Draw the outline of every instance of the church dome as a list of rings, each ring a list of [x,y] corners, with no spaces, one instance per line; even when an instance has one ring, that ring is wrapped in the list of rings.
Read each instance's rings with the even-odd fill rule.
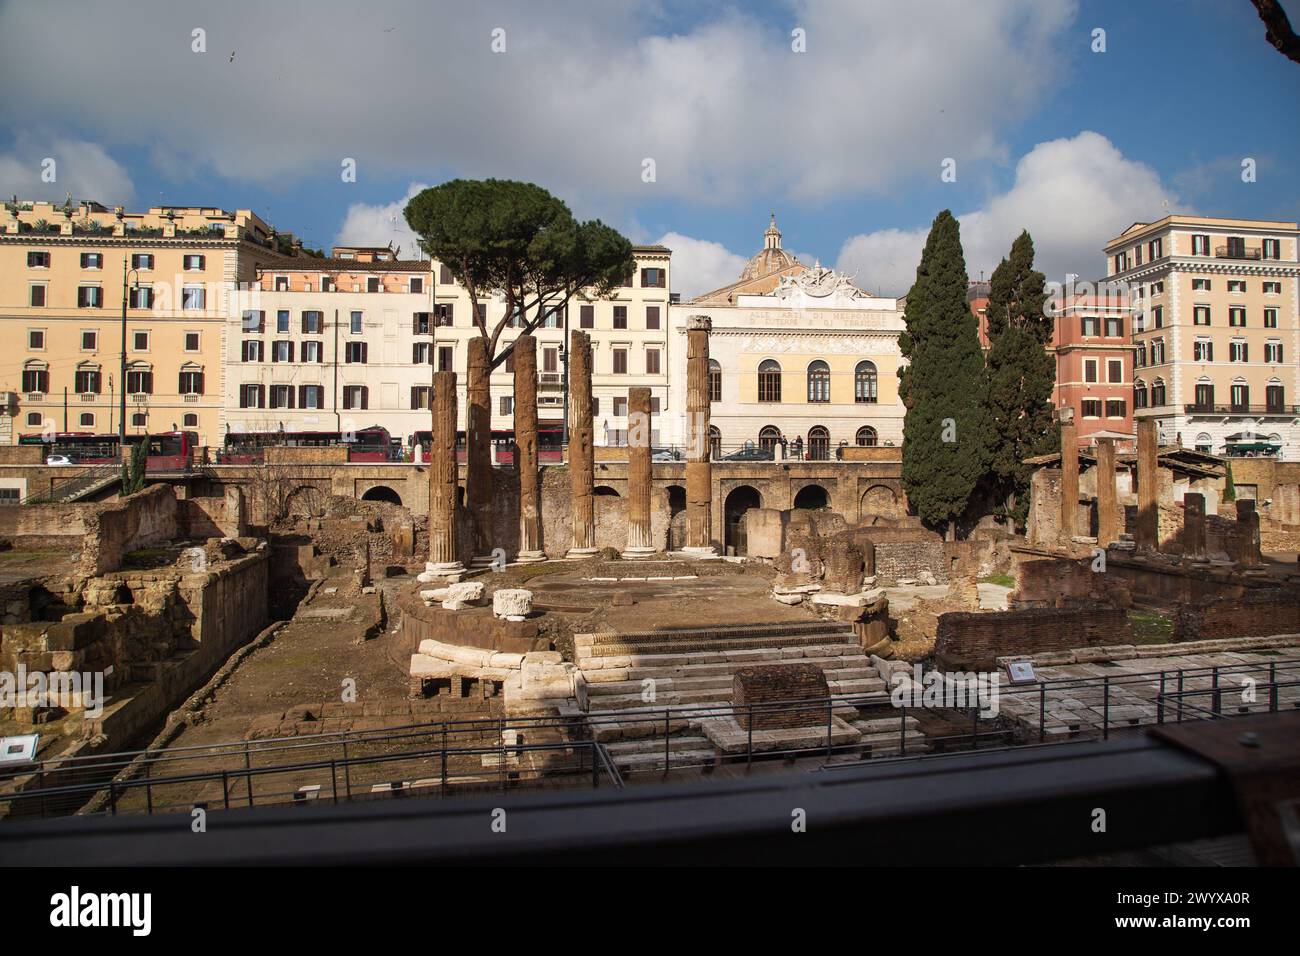
[[[776,227],[774,213],[764,234],[764,246],[762,250],[749,259],[740,277],[740,281],[747,281],[789,268],[799,263],[795,257],[781,248],[781,231]]]

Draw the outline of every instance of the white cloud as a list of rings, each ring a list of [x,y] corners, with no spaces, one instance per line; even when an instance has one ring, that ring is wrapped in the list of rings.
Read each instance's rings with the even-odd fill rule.
[[[1068,272],[1089,280],[1102,274],[1102,244],[1136,221],[1154,219],[1179,209],[1178,199],[1162,183],[1157,173],[1144,164],[1125,158],[1107,138],[1093,131],[1083,131],[1074,137],[1039,143],[1017,163],[1014,184],[1004,193],[994,196],[980,209],[958,214],[968,273],[974,279],[982,269],[987,278],[1023,228],[1028,229],[1035,243],[1036,265],[1050,280],[1061,281]],[[912,283],[930,225],[926,224],[911,230],[888,229],[851,237],[843,244],[837,264],[840,269],[858,274],[858,285],[874,290],[878,285],[885,294],[904,295]]]
[[[135,194],[130,175],[97,143],[42,133],[24,132],[16,136],[12,150],[0,154],[0,196],[63,202],[70,191],[74,200],[90,199],[112,205],[129,203]],[[45,182],[42,177],[46,159],[53,159],[54,182]]]
[[[1075,0],[939,0],[864,4],[857,0],[787,0],[787,16],[761,18],[736,9],[687,13],[687,23],[666,18],[691,7],[638,2],[554,5],[524,0],[478,5],[408,1],[381,7],[340,1],[313,3],[308,17],[298,5],[215,5],[202,10],[170,0],[136,0],[127,18],[111,3],[68,0],[59,4],[0,4],[0,59],[9,75],[42,77],[0,104],[0,124],[14,128],[52,115],[71,117],[106,143],[146,143],[201,185],[208,174],[273,183],[337,177],[342,158],[356,158],[359,176],[506,176],[539,182],[580,208],[666,198],[723,203],[756,193],[814,201],[858,193],[884,194],[902,180],[936,170],[941,158],[997,159],[1000,133],[1040,103],[1060,74],[1060,38],[1075,16]],[[806,30],[807,53],[792,53],[790,30]],[[506,29],[507,53],[491,52],[491,31]],[[191,32],[206,29],[208,53],[192,52]],[[656,182],[642,182],[643,159],[656,160]],[[113,51],[111,83],[104,72],[105,50]],[[49,70],[49,50],[59,50],[59,70]]]
[[[355,203],[350,205],[334,240],[336,245],[382,246],[391,244],[399,249],[399,259],[415,259],[421,257],[416,234],[409,228],[404,215],[405,205],[415,195],[426,188],[428,184],[414,183],[409,186],[404,198],[388,204],[375,204]]]
[[[717,242],[689,237],[675,232],[669,232],[656,241],[672,250],[671,273],[673,291],[681,293],[684,300],[735,282],[746,264],[746,257],[733,253]]]

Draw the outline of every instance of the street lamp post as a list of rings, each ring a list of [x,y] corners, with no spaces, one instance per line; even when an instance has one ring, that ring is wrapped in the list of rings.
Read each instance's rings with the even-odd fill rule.
[[[122,295],[121,326],[120,385],[120,398],[118,432],[120,454],[126,443],[126,404],[127,382],[127,328],[128,282],[130,273],[136,273],[136,288],[138,289],[138,271],[133,269],[128,270],[130,252],[124,253]]]

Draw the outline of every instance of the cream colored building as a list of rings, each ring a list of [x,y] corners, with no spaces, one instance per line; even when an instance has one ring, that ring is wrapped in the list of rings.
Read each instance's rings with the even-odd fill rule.
[[[1297,259],[1300,233],[1295,222],[1169,216],[1152,223],[1137,223],[1106,244],[1108,278],[1130,294],[1135,308],[1133,340],[1135,346],[1134,417],[1153,417],[1158,423],[1162,441],[1217,454],[1278,453],[1286,460],[1300,460],[1300,263]]]
[[[458,373],[459,419],[462,431],[466,421],[467,345],[480,331],[473,321],[469,295],[441,263],[396,259],[390,249],[336,246],[330,258],[287,261],[258,271],[259,305],[227,320],[226,427],[238,431],[353,431],[377,424],[408,446],[414,433],[429,430],[428,404],[433,370],[445,369]],[[626,397],[629,386],[648,385],[661,409],[667,409],[669,270],[671,252],[662,246],[635,247],[637,267],[628,284],[606,299],[575,298],[567,305],[567,327],[589,331],[593,339],[593,378],[597,442],[619,443],[626,430]],[[539,426],[547,433],[541,445],[560,441],[565,404],[565,314],[549,317],[533,334],[537,340]],[[492,373],[492,430],[513,431],[513,362],[506,361]],[[507,314],[503,296],[480,300],[490,332]],[[498,354],[519,332],[508,325],[498,345]]]
[[[21,435],[46,431],[116,434],[122,383],[121,354],[126,346],[127,434],[155,433],[180,429],[197,431],[201,445],[219,440],[223,400],[223,339],[227,315],[245,296],[238,284],[251,282],[258,263],[290,260],[299,251],[291,236],[280,235],[249,210],[228,211],[211,207],[156,207],[140,214],[83,201],[59,206],[42,202],[7,202],[0,220],[0,354],[0,442],[16,443]],[[127,299],[125,344],[122,323],[124,295]]]
[[[686,317],[703,314],[711,318],[710,355],[713,372],[711,419],[716,457],[782,446],[787,457],[835,458],[841,445],[902,445],[904,409],[898,397],[897,370],[903,360],[897,340],[905,325],[899,300],[874,296],[856,287],[849,276],[816,266],[809,269],[781,247],[781,235],[773,218],[764,235],[764,247],[749,260],[738,282],[671,308],[675,353],[684,354]],[[669,388],[674,396],[686,394],[685,362],[673,364]],[[682,443],[682,419],[674,415],[674,443]]]

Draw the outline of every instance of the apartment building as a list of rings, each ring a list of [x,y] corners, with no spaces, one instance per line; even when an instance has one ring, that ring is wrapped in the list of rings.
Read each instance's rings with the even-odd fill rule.
[[[1136,416],[1156,419],[1163,442],[1225,455],[1277,454],[1286,460],[1300,459],[1300,361],[1300,263],[1297,259],[1300,236],[1295,222],[1168,216],[1154,223],[1136,223],[1105,245],[1109,280],[1127,290],[1134,303],[1135,376],[1133,394]]]
[[[1088,293],[1069,293],[1056,301],[1052,345],[1056,361],[1056,381],[1053,391],[1053,402],[1057,409],[1071,409],[1079,445],[1085,447],[1095,444],[1098,438],[1108,437],[1116,440],[1121,450],[1135,451],[1132,399],[1134,392],[1134,346],[1131,341],[1132,308],[1125,296]]]
[[[260,263],[291,260],[300,250],[291,235],[278,234],[250,210],[161,206],[139,214],[71,200],[59,206],[44,202],[9,201],[0,220],[0,324],[6,349],[0,358],[1,442],[44,431],[116,434],[122,389],[126,388],[128,435],[183,429],[198,432],[200,444],[218,440],[223,403],[223,336],[227,315],[243,297],[238,284],[250,283]]]
[[[467,346],[479,334],[468,293],[440,262],[398,260],[389,248],[335,247],[329,258],[279,262],[258,271],[259,304],[228,319],[226,428],[236,431],[354,431],[377,424],[408,445],[415,432],[428,430],[432,371],[449,370],[458,373],[459,421],[466,422]],[[648,385],[661,412],[667,408],[667,321],[670,250],[656,246],[636,248],[637,269],[610,299],[574,298],[565,309],[549,315],[533,333],[538,342],[538,407],[542,447],[561,442],[565,408],[566,328],[589,330],[593,338],[593,382],[597,443],[619,444],[626,433],[627,388]],[[500,444],[508,443],[514,428],[513,362],[508,359],[492,372],[492,427]],[[478,303],[490,331],[507,318],[504,297],[492,296]],[[498,353],[519,334],[521,323],[509,322],[498,344]]]

